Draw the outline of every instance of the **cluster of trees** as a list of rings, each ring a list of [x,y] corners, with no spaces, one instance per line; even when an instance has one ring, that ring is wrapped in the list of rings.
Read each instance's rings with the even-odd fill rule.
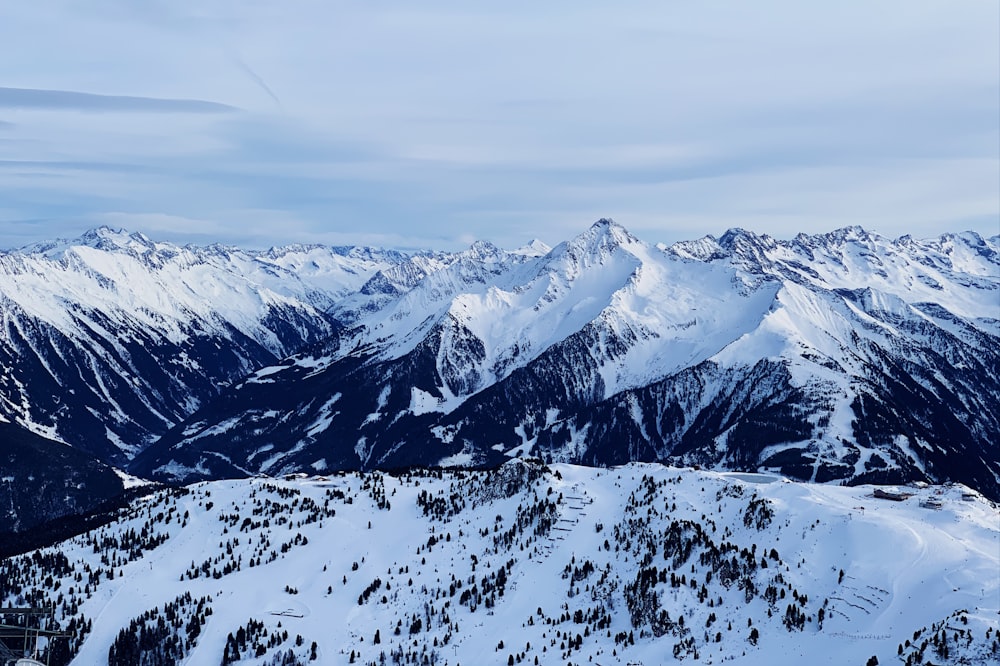
[[[929,666],[940,661],[946,663],[1000,663],[1000,632],[988,626],[983,634],[979,634],[969,627],[968,614],[964,611],[958,611],[942,621],[933,624],[930,628],[924,627],[913,632],[912,638],[898,645],[897,656],[905,666]]]
[[[196,644],[202,628],[212,612],[208,596],[195,600],[189,592],[166,604],[161,611],[158,607],[148,610],[140,616],[132,619],[127,627],[121,629],[109,649],[108,666],[173,666],[182,662]]]
[[[361,491],[367,491],[374,505],[380,510],[387,511],[391,510],[391,504],[386,495],[383,474],[378,472],[373,472],[362,475]]]
[[[435,494],[423,489],[417,494],[417,505],[426,516],[446,523],[470,507],[474,508],[501,499],[505,499],[537,489],[540,481],[551,473],[550,469],[535,458],[511,462],[487,474],[465,470],[443,470],[411,471],[403,481],[410,481],[415,476],[426,476],[442,480],[446,477],[451,479],[447,489],[441,488]]]
[[[394,666],[436,666],[441,663],[438,651],[424,644],[418,648],[411,646],[405,649],[402,645],[395,647],[388,653],[381,651],[377,660],[366,661],[366,666],[386,666],[390,664]],[[348,661],[351,664],[359,663],[360,654],[352,649]]]
[[[512,524],[506,530],[501,530],[499,526],[495,526],[493,538],[493,553],[499,553],[514,550],[515,546],[520,550],[528,550],[537,540],[547,538],[559,519],[559,507],[557,502],[562,503],[562,497],[554,501],[547,496],[543,497],[533,494],[528,503],[524,505],[519,504]]]
[[[221,663],[224,666],[237,662],[248,657],[262,657],[289,640],[288,630],[270,631],[263,622],[250,618],[246,624],[238,628],[235,633],[230,632],[227,636]],[[304,661],[289,647],[286,651],[278,650],[271,662],[275,666],[296,666]],[[308,661],[315,661],[318,657],[318,645],[313,641],[308,651]],[[301,635],[295,635],[293,646],[304,649],[305,641]]]
[[[417,494],[416,502],[425,517],[430,517],[435,520],[445,522],[462,512],[466,506],[463,495],[455,489],[455,485],[453,482],[449,487],[447,497],[445,497],[443,488],[439,490],[437,494],[433,494],[424,489]]]
[[[709,629],[717,619],[714,609],[733,601],[732,589],[742,591],[741,602],[749,604],[756,599],[764,600],[769,617],[786,594],[796,601],[787,607],[783,624],[790,630],[801,630],[813,618],[805,611],[809,599],[786,581],[781,571],[788,569],[775,548],[759,552],[756,544],[744,548],[728,540],[729,531],[719,541],[713,534],[717,528],[703,515],[701,522],[675,518],[676,500],[667,490],[670,480],[657,481],[647,474],[629,498],[621,520],[611,530],[614,544],[605,541],[605,548],[624,553],[639,563],[634,579],[625,584],[622,591],[633,627],[655,637],[671,635],[679,639],[673,646],[677,657],[697,654],[699,637],[705,643],[722,641],[721,631],[716,631],[714,639]],[[770,525],[775,514],[769,503],[754,494],[745,500],[742,487],[728,485],[716,493],[716,502],[734,498],[744,503],[740,513],[745,527],[764,532]],[[668,592],[675,597],[684,592],[682,605],[702,605],[705,628],[703,637],[695,636],[692,628],[694,617],[685,618],[683,614],[673,617],[662,607],[663,597]],[[753,626],[745,639],[755,646],[760,639],[760,631]],[[625,646],[624,634],[619,633],[618,639]]]
[[[759,531],[766,529],[771,523],[774,516],[774,512],[769,501],[760,498],[754,495],[749,502],[743,516],[743,522],[746,527],[753,527]]]
[[[112,580],[121,574],[123,567],[166,543],[170,539],[169,525],[183,526],[185,519],[177,504],[180,499],[191,495],[192,491],[181,488],[162,488],[144,497],[139,493],[129,494],[134,503],[114,510],[119,522],[132,521],[133,525],[123,532],[110,525],[109,519],[93,522],[83,521],[80,525],[93,526],[91,530],[73,538],[74,545],[92,552],[101,564],[95,565],[83,560],[70,561],[63,552],[45,549],[0,560],[0,605],[29,606],[44,606],[53,608],[52,628],[65,630],[74,634],[71,638],[52,641],[45,656],[53,666],[63,666],[71,661],[91,631],[92,623],[79,609],[82,604],[93,596],[103,581]]]

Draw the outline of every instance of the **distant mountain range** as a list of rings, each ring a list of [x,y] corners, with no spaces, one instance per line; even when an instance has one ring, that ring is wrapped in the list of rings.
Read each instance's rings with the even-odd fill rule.
[[[597,466],[640,460],[747,470],[768,469],[801,479],[851,481],[958,480],[1000,499],[1000,240],[966,232],[928,240],[888,239],[856,227],[784,241],[742,230],[666,246],[646,244],[612,221],[601,220],[576,237],[551,249],[539,243],[509,252],[482,241],[459,253],[295,246],[261,252],[219,246],[181,247],[102,227],[74,241],[58,241],[0,253],[0,414],[12,423],[142,476],[175,482],[236,476],[428,465],[493,465],[515,454]]]

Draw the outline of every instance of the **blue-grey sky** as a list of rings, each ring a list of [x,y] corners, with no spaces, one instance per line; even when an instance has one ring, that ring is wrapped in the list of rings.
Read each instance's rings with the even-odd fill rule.
[[[537,238],[552,244],[576,234],[600,217],[612,217],[645,240],[671,242],[737,226],[782,237],[858,224],[887,235],[927,236],[970,228],[986,235],[1000,234],[1000,4],[985,0],[842,0],[820,3],[797,0],[598,2],[587,0],[501,3],[308,0],[45,0],[7,3],[0,26],[0,248],[78,234],[97,225],[122,227],[168,241],[263,246],[308,242],[454,249],[483,238],[511,248]]]

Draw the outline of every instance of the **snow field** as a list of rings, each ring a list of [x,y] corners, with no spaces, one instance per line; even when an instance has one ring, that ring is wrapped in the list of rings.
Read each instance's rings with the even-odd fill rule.
[[[981,498],[964,501],[962,486],[907,489],[916,494],[899,503],[872,497],[872,489],[792,483],[776,477],[692,471],[645,464],[603,469],[511,462],[493,474],[452,471],[395,476],[379,473],[199,483],[177,497],[157,493],[140,501],[116,522],[45,551],[65,554],[71,566],[56,591],[37,562],[23,576],[5,568],[0,603],[18,605],[32,589],[48,600],[78,598],[79,612],[94,623],[73,664],[105,664],[111,643],[130,620],[185,593],[210,597],[211,612],[186,661],[191,664],[218,664],[229,634],[256,618],[271,632],[289,631],[289,639],[239,663],[266,664],[289,647],[306,664],[313,640],[321,664],[378,663],[384,651],[388,663],[503,664],[511,657],[524,663],[658,664],[699,655],[696,663],[785,664],[854,664],[877,655],[881,664],[892,663],[899,645],[936,621],[973,629],[977,640],[962,653],[974,663],[993,663],[984,631],[1000,629],[1000,525],[998,509]],[[141,532],[143,527],[167,538],[134,557],[125,552],[126,545],[94,547],[90,540]],[[635,624],[629,586],[670,616],[672,625],[657,625],[649,607]],[[740,560],[740,570],[725,583],[726,570],[705,562],[712,550],[696,534],[724,550],[720,561]],[[672,548],[671,528],[695,540],[689,557],[665,558],[661,551]],[[86,596],[72,573],[106,568],[114,562],[115,578],[99,575]],[[782,624],[789,605],[802,609],[801,628]],[[661,570],[661,582],[634,587],[650,566]],[[931,496],[942,500],[940,511],[919,506]],[[769,603],[765,589],[771,585],[784,596]],[[550,504],[555,512],[530,515],[530,508]],[[967,626],[948,616],[965,609]],[[664,576],[688,580],[683,586],[662,582]],[[756,646],[748,639],[752,628],[759,630]],[[757,589],[751,595],[742,587],[747,580]]]

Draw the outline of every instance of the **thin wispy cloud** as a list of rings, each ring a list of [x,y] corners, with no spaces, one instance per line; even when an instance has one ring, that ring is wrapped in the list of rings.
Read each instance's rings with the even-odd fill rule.
[[[211,101],[190,99],[169,99],[121,95],[106,95],[71,91],[0,87],[0,108],[19,109],[38,109],[64,111],[100,112],[177,113],[227,113],[237,111],[235,107]]]

